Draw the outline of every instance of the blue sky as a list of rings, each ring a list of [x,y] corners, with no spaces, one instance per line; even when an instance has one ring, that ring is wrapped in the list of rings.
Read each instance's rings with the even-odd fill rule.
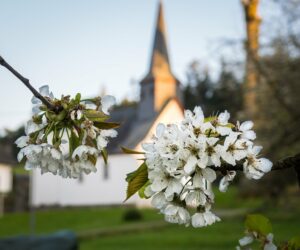
[[[0,0],[0,54],[12,65],[28,78],[36,88],[47,83],[56,96],[81,92],[83,96],[99,95],[104,89],[107,94],[115,95],[119,100],[125,97],[133,98],[137,93],[136,83],[145,73],[149,65],[158,0],[91,0],[87,1],[71,0]],[[208,1],[190,0],[163,0],[164,5],[169,51],[173,70],[183,83],[187,66],[192,60],[197,59],[210,65],[213,69],[217,59],[214,52],[215,44],[223,38],[240,39],[244,37],[244,26],[241,6],[239,0],[212,0]],[[0,83],[1,87],[0,96],[0,128],[15,128],[23,123],[30,115],[31,105],[30,100],[32,95],[25,87],[6,70],[0,68]]]

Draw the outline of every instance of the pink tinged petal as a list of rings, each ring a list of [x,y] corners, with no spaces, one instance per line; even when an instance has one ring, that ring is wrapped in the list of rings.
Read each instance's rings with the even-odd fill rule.
[[[206,168],[201,170],[203,171],[201,172],[204,179],[205,179],[211,183],[216,179],[216,172],[210,168]]]
[[[265,173],[269,172],[271,170],[273,163],[269,160],[265,158],[262,158],[258,159],[260,163],[259,169]]]
[[[247,121],[243,122],[240,126],[240,131],[244,131],[242,132],[252,129],[253,125],[254,125],[252,121]]]
[[[161,123],[159,123],[156,128],[156,135],[158,138],[162,137],[165,131],[165,125]]]
[[[252,140],[256,139],[256,134],[253,130],[249,130],[244,132],[243,131],[242,138],[250,140]]]
[[[239,240],[239,244],[242,246],[245,246],[252,243],[254,239],[253,238],[252,236],[247,236],[243,237],[243,238]]]
[[[184,167],[184,171],[188,174],[190,174],[194,172],[195,170],[195,169],[197,162],[197,158],[194,156],[190,156],[187,162]]]
[[[109,114],[109,110],[116,102],[116,101],[115,97],[114,97],[110,95],[106,95],[101,98],[101,107],[102,111],[106,114]]]

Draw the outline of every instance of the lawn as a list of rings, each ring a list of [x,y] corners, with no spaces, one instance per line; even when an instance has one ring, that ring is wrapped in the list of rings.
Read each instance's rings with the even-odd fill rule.
[[[118,249],[127,250],[141,249],[145,250],[150,249],[221,249],[235,249],[238,239],[242,237],[244,229],[243,223],[246,213],[245,209],[250,207],[250,211],[263,208],[263,204],[261,199],[240,200],[237,195],[237,191],[233,188],[230,192],[220,195],[216,191],[216,211],[221,217],[223,221],[206,228],[196,229],[173,225],[163,223],[163,217],[154,210],[150,209],[141,209],[142,220],[135,222],[125,222],[123,219],[124,213],[130,209],[125,207],[89,208],[76,208],[36,211],[36,227],[35,232],[38,234],[51,233],[59,230],[68,229],[73,231],[80,237],[80,250],[105,249]],[[299,207],[285,212],[282,208],[276,207],[265,209],[261,212],[272,220],[275,236],[275,240],[284,240],[300,233],[300,211]],[[0,237],[4,237],[23,234],[29,234],[29,223],[30,215],[27,213],[17,213],[13,214],[7,214],[0,218]]]

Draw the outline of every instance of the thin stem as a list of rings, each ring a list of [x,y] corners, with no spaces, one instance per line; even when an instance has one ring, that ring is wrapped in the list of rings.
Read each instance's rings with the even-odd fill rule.
[[[274,163],[272,168],[271,171],[283,170],[286,169],[294,167],[295,169],[299,169],[300,171],[300,153],[297,154],[293,156],[287,157],[278,161]],[[225,163],[218,167],[211,166],[210,168],[216,171],[224,172],[229,171],[243,171],[243,166],[242,164],[238,164],[234,166]]]
[[[7,69],[21,81],[33,94],[35,97],[42,101],[43,104],[49,109],[58,113],[60,111],[60,107],[57,107],[55,106],[51,103],[44,97],[30,84],[29,79],[25,78],[10,65],[0,56],[0,65],[1,65]]]

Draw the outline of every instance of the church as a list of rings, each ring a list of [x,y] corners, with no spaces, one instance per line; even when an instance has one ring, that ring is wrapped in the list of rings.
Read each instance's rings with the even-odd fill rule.
[[[30,198],[31,196],[31,204],[36,207],[43,206],[82,206],[105,205],[117,205],[122,203],[125,198],[127,184],[125,180],[126,174],[135,170],[141,163],[135,156],[123,154],[120,149],[120,146],[138,150],[141,150],[141,144],[150,140],[154,133],[158,123],[176,123],[183,119],[183,111],[181,91],[179,81],[172,72],[170,64],[166,39],[166,32],[163,9],[162,3],[159,3],[151,59],[148,72],[140,82],[140,100],[136,105],[124,106],[119,107],[112,111],[112,120],[121,122],[122,126],[118,130],[118,137],[111,141],[108,147],[109,157],[107,166],[100,158],[97,164],[97,172],[75,180],[71,179],[63,179],[59,176],[55,176],[49,173],[41,175],[39,170],[32,171]],[[140,199],[136,196],[134,196],[126,202],[138,206],[147,206],[149,201]]]

